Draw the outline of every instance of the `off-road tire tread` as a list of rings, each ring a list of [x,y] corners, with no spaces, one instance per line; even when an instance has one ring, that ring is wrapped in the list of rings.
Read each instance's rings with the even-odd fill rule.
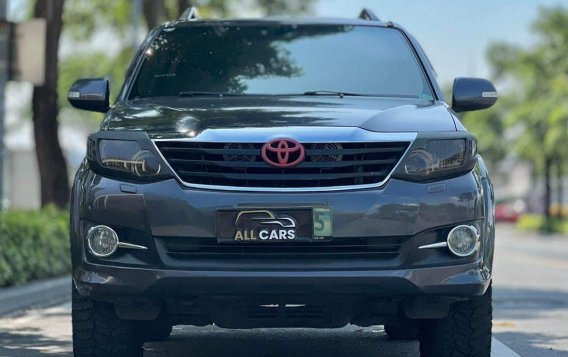
[[[420,343],[420,353],[422,357],[490,357],[491,347],[492,307],[492,289],[490,285],[484,295],[472,298],[468,301],[453,303],[447,317],[437,320],[427,320],[422,325],[419,339]]]
[[[119,356],[124,357],[131,356],[135,357],[142,356],[143,352],[141,340],[135,336],[135,332],[132,321],[122,320],[116,317],[113,306],[107,303],[92,300],[81,296],[73,286],[72,299],[73,350],[74,356],[79,357]]]

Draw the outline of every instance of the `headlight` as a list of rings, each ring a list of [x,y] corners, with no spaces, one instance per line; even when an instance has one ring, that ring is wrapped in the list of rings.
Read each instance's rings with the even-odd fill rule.
[[[474,138],[460,138],[458,139],[442,139],[428,140],[417,143],[405,157],[393,176],[402,179],[421,181],[426,181],[439,178],[445,176],[457,175],[468,171],[472,169],[475,163],[475,158],[477,154],[475,140]]]
[[[99,156],[102,167],[125,172],[133,174],[140,177],[147,176],[154,176],[159,174],[161,169],[161,165],[153,153],[147,150],[142,150],[136,141],[108,140],[104,139],[99,141]]]
[[[163,160],[159,152],[146,133],[141,131],[100,131],[89,136],[87,143],[87,149],[86,156],[89,167],[93,172],[104,176],[108,176],[119,179],[124,179],[139,182],[155,182],[175,178],[174,174]]]
[[[433,140],[428,142],[424,148],[417,149],[412,152],[406,160],[404,168],[407,175],[427,176],[437,171],[441,171],[445,170],[454,169],[463,165],[465,154],[465,140],[461,139],[455,140]]]

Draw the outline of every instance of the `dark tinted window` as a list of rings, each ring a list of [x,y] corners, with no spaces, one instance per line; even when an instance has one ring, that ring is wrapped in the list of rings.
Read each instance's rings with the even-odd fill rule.
[[[181,92],[191,91],[242,94],[300,94],[308,91],[327,90],[371,95],[404,96],[432,99],[430,88],[414,54],[402,34],[396,29],[360,26],[316,25],[275,25],[257,26],[236,24],[231,26],[221,25],[198,25],[165,29],[156,37],[147,51],[130,97],[176,96]]]

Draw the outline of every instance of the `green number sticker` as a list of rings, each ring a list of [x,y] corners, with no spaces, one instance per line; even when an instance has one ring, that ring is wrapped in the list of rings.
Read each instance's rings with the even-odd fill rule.
[[[313,207],[314,231],[314,237],[332,237],[332,213],[331,208],[327,207]]]

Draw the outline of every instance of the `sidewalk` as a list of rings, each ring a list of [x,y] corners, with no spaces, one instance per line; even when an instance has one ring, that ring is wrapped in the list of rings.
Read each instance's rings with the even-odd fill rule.
[[[22,310],[32,307],[47,307],[69,300],[71,296],[71,278],[68,274],[67,276],[31,282],[25,285],[5,288],[0,288],[0,316],[16,314]]]

